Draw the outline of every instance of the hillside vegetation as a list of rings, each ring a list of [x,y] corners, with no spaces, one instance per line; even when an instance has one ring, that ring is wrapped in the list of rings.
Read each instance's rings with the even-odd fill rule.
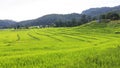
[[[91,8],[82,12],[82,14],[84,14],[89,15],[95,17],[93,16],[98,16],[102,14],[105,14],[112,11],[113,12],[120,13],[120,5],[113,7],[103,7],[95,8]]]
[[[113,13],[117,13],[119,16],[120,12],[120,5],[112,7],[110,7],[93,8],[87,9],[89,10],[84,10],[81,14],[79,13],[63,14],[51,14],[45,15],[41,17],[35,19],[25,20],[18,22],[10,20],[0,20],[0,29],[11,28],[15,28],[19,27],[24,28],[22,27],[27,28],[33,26],[38,26],[45,27],[47,26],[52,27],[50,26],[55,27],[53,26],[60,27],[71,27],[76,26],[90,22],[90,21],[99,19],[99,17],[101,14],[104,18],[104,14]],[[109,19],[108,17],[107,19]]]
[[[0,30],[0,67],[3,68],[120,68],[120,25],[120,21],[112,21],[108,23],[103,23],[105,22],[98,23],[95,21],[79,26],[70,28],[49,28],[33,29],[9,30]]]

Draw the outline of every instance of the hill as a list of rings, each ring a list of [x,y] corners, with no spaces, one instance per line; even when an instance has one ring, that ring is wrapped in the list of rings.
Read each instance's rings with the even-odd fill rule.
[[[76,19],[78,21],[81,19],[83,14],[85,14],[85,15],[93,17],[98,16],[102,14],[107,13],[113,11],[119,13],[120,13],[120,6],[117,6],[113,7],[108,7],[96,8],[92,8],[84,11],[80,14],[76,13],[66,14],[51,14],[40,17],[36,19],[23,21],[19,22],[19,25],[26,26],[35,26],[44,25],[42,26],[49,25],[57,23],[56,22],[56,21],[60,21],[59,20],[63,22],[68,21],[73,21],[71,20]],[[83,24],[82,21],[81,24]]]
[[[55,23],[60,20],[64,22],[65,21],[72,21],[70,20],[75,19],[79,20],[81,17],[81,15],[76,13],[71,13],[73,14],[63,14],[65,15],[61,14],[52,14],[46,15],[36,19],[26,21],[22,21],[18,23],[21,25],[25,25],[24,26],[28,25],[29,26],[41,25],[45,26],[43,25],[50,25],[54,23]]]
[[[17,22],[10,20],[0,20],[0,28],[2,28],[11,27],[17,23]]]
[[[82,14],[84,14],[92,16],[92,17],[102,15],[100,14],[104,14],[110,12],[116,12],[120,14],[120,4],[119,6],[111,7],[107,7],[95,8],[91,8],[82,12]]]
[[[22,22],[17,22],[9,20],[0,20],[0,28],[2,28],[11,27],[11,24],[13,28],[14,27],[19,26],[17,25],[22,26],[26,26],[24,27],[33,26],[40,26],[40,25],[44,26],[48,25],[52,25],[59,21],[66,24],[74,24],[72,23],[68,22],[74,20],[75,21],[76,19],[77,23],[73,25],[75,25],[78,24],[76,25],[85,24],[86,23],[85,20],[87,18],[88,19],[90,20],[87,20],[86,21],[88,21],[88,22],[92,20],[92,17],[98,16],[102,14],[107,13],[112,11],[116,12],[120,14],[120,6],[116,6],[114,7],[108,7],[96,8],[92,8],[84,11],[80,14],[76,13],[66,14],[50,14],[40,17],[36,19],[21,21]],[[86,18],[85,17],[84,14],[86,15]],[[65,23],[66,22],[68,23]]]
[[[73,19],[79,20],[83,17],[81,16],[84,15],[84,14],[91,17],[95,17],[101,15],[101,14],[105,14],[109,12],[115,12],[119,14],[120,14],[120,6],[116,6],[114,7],[107,7],[95,8],[91,8],[82,12],[81,14],[76,13],[68,14],[63,14],[65,15],[61,14],[52,14],[46,15],[37,19],[25,21],[20,22],[20,24],[25,25],[50,25],[55,23],[55,22],[60,20],[64,22],[67,21],[71,21]]]
[[[112,21],[105,23],[107,22],[100,22],[100,23],[96,21],[93,21],[89,23],[82,25],[82,27],[84,27],[87,28],[85,27],[90,28],[112,28],[110,29],[115,28],[113,29],[118,28],[120,27],[120,20],[115,20],[117,21]]]
[[[109,34],[114,34],[118,33],[119,36],[120,32],[120,20],[115,20],[117,21],[112,21],[107,23],[105,22],[98,23],[97,21],[93,21],[82,25],[80,26],[74,27],[75,30],[78,30],[89,34],[89,32],[93,34],[97,34],[95,32]],[[88,31],[88,29],[89,29],[89,30]]]

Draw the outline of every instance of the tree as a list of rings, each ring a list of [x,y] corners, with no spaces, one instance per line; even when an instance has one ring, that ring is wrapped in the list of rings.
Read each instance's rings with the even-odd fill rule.
[[[118,15],[120,14],[114,13],[111,15],[111,19],[114,20],[119,20],[120,16]]]
[[[104,14],[103,14],[99,16],[99,19],[106,19],[106,15]]]
[[[76,26],[89,22],[93,20],[91,16],[88,16],[83,14],[83,16],[82,14],[79,20],[76,18],[72,18],[71,20],[61,21],[63,20],[58,20],[54,23],[56,27],[71,27]]]
[[[16,24],[14,27],[14,29],[20,29],[20,25]]]
[[[66,25],[65,24],[66,22],[61,21],[63,20],[58,20],[55,22],[55,26],[58,27],[65,27]]]
[[[70,26],[77,26],[78,24],[77,20],[74,18],[73,18],[71,22],[72,22],[72,25]]]
[[[120,17],[119,14],[112,12],[111,12],[106,15],[107,19],[115,20],[119,20]]]
[[[92,21],[92,17],[91,16],[87,16],[87,18],[88,22]]]
[[[89,22],[88,17],[87,19],[87,15],[82,15],[80,20],[81,24]]]

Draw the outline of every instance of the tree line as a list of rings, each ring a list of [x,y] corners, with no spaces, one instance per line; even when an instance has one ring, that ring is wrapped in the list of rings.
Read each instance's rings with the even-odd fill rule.
[[[83,13],[79,19],[77,19],[73,18],[73,19],[66,21],[61,20],[57,20],[57,21],[53,23],[48,25],[43,25],[45,26],[41,25],[38,25],[37,27],[33,26],[35,28],[40,28],[51,27],[72,27],[81,25],[89,22],[95,20],[104,20],[101,22],[105,22],[107,20],[119,20],[120,19],[120,15],[118,13],[112,12],[108,12],[110,13],[102,14],[96,17],[92,17],[84,14]],[[23,28],[28,29],[29,27],[30,26],[25,26],[21,27],[20,25],[17,25],[13,28],[18,29]],[[38,27],[38,26],[39,26],[40,27]],[[32,27],[32,26],[31,26],[31,27]]]
[[[120,15],[118,13],[112,12],[108,12],[110,13],[103,14],[99,16],[99,19],[104,19],[115,20],[119,20],[120,19]]]
[[[69,21],[65,21],[59,20],[55,22],[54,26],[57,27],[69,27],[78,26],[89,22],[95,20],[104,20],[105,21],[110,20],[108,21],[113,20],[119,20],[120,19],[120,15],[118,13],[112,12],[107,12],[109,13],[98,15],[100,16],[94,17],[93,17],[86,15],[82,14],[84,15],[81,15],[81,18],[79,20],[75,19],[73,19]]]
[[[54,26],[57,27],[71,27],[80,25],[84,24],[93,20],[94,19],[90,16],[84,14],[82,15],[81,15],[80,19],[77,19],[73,18],[73,19],[69,21],[65,21],[59,20],[54,23]]]

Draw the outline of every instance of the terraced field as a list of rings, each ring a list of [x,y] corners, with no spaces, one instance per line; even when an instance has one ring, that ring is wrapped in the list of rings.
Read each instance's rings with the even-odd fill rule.
[[[69,28],[52,28],[36,29],[32,29],[10,30],[0,30],[0,68],[120,68],[120,41],[120,34],[115,34],[115,31],[120,31],[119,21],[116,21],[110,23],[104,24],[106,23],[99,24],[95,22],[92,22],[81,26]],[[116,22],[118,23],[113,25],[114,22]]]

